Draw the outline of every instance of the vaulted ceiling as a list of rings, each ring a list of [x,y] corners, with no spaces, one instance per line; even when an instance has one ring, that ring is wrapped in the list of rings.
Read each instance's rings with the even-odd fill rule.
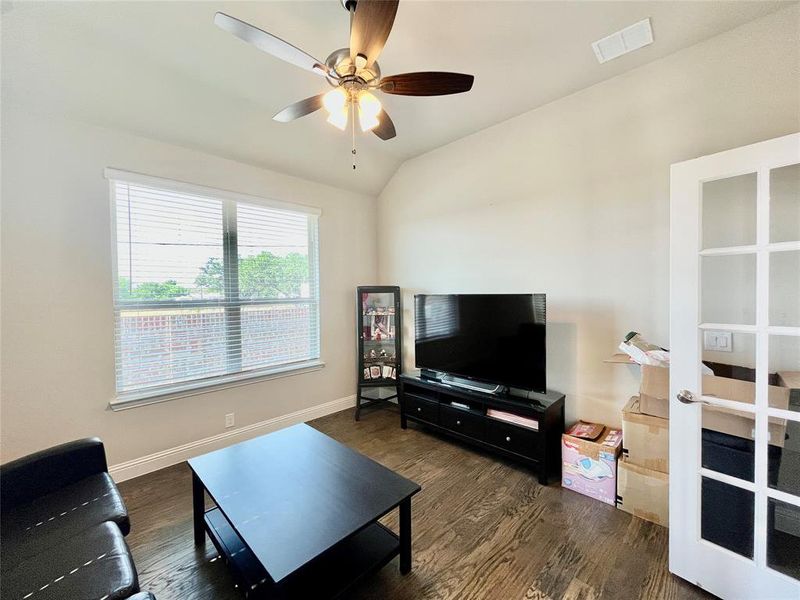
[[[404,160],[664,56],[786,6],[783,2],[762,1],[702,2],[488,2],[402,1],[380,64],[384,74],[423,70],[445,70],[475,74],[474,90],[466,94],[431,98],[380,96],[397,128],[397,137],[385,143],[369,133],[357,136],[359,170],[350,169],[350,134],[333,129],[319,113],[289,124],[273,122],[271,116],[290,103],[329,89],[322,79],[258,51],[212,25],[213,15],[218,9],[265,29],[322,60],[333,50],[348,45],[349,18],[338,0],[296,2],[53,2],[2,2],[2,101],[122,130],[349,189],[377,194]],[[646,17],[652,17],[655,44],[600,66],[590,47],[591,42]]]

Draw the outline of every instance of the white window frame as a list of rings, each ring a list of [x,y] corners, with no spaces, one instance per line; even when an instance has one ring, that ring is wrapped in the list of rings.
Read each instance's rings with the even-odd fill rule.
[[[117,391],[109,403],[112,410],[121,410],[258,382],[264,380],[306,373],[321,369],[326,365],[321,359],[320,295],[319,290],[319,249],[318,226],[309,228],[309,248],[310,292],[308,298],[274,300],[281,303],[294,302],[314,303],[315,307],[317,338],[317,357],[307,360],[251,370],[232,373],[127,392]],[[108,167],[103,172],[108,181],[111,212],[111,247],[114,319],[115,327],[119,318],[118,287],[117,225],[114,183],[119,182],[143,185],[160,189],[200,196],[222,201],[225,219],[238,203],[242,203],[307,214],[318,219],[322,213],[319,208],[273,200],[260,197],[117,169]],[[179,301],[169,304],[177,309],[207,306],[225,306],[226,311],[235,311],[247,304],[269,304],[271,300],[263,299],[252,301],[238,299],[229,305],[221,304],[219,300],[204,301],[200,300]],[[126,308],[152,308],[151,303],[126,303]],[[230,238],[227,232],[222,243],[229,244]],[[116,384],[116,368],[115,364],[115,388]]]

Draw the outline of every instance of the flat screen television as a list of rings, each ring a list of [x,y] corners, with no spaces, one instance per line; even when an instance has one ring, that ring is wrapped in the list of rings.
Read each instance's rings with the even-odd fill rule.
[[[415,355],[417,367],[442,372],[462,378],[541,392],[546,391],[546,294],[471,294],[415,295]]]

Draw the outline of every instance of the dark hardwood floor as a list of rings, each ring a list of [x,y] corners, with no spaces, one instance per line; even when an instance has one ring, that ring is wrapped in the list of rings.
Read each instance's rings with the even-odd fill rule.
[[[349,599],[513,599],[669,599],[709,597],[704,592],[669,574],[667,567],[667,530],[555,485],[543,488],[527,469],[413,426],[401,431],[397,413],[386,409],[363,412],[361,422],[355,423],[349,410],[310,422],[312,426],[423,485],[413,504],[413,569],[408,576],[400,576],[396,560],[351,592]],[[192,539],[191,478],[185,463],[122,483],[120,487],[130,511],[132,530],[127,539],[138,567],[142,589],[154,592],[159,599],[242,599],[210,541],[202,552],[195,550]],[[393,513],[384,523],[396,530],[398,517]]]

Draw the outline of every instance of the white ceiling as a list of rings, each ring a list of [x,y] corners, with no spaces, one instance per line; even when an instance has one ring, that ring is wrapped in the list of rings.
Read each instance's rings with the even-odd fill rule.
[[[20,2],[2,3],[2,90],[4,102],[116,128],[349,189],[377,194],[404,160],[718,34],[788,5],[773,1],[655,2],[456,2],[403,0],[380,63],[384,74],[423,70],[448,70],[475,74],[474,90],[466,94],[436,98],[380,97],[396,125],[398,137],[385,143],[369,133],[358,135],[359,167],[355,175],[350,166],[350,135],[330,127],[319,112],[287,125],[270,120],[273,114],[288,104],[328,89],[323,79],[266,55],[212,25],[213,15],[218,9],[261,27],[324,60],[331,51],[348,43],[348,16],[337,0],[298,2]],[[600,66],[596,61],[590,43],[646,17],[651,17],[655,44]]]

